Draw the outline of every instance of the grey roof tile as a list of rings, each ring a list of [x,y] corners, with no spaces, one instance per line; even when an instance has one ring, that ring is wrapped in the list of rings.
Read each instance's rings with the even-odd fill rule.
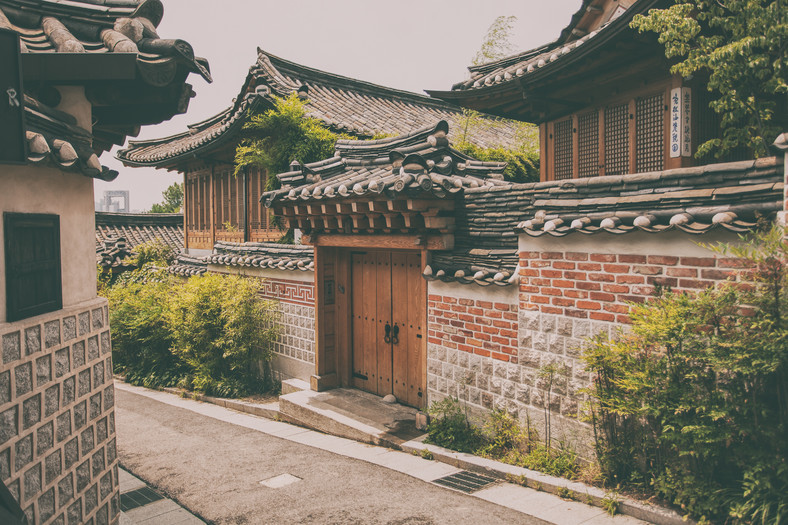
[[[441,120],[446,120],[454,127],[459,125],[463,118],[462,110],[455,106],[423,95],[386,87],[314,69],[285,60],[258,49],[258,61],[252,66],[234,105],[208,120],[192,125],[188,131],[161,139],[129,142],[129,147],[118,152],[118,158],[127,165],[154,166],[172,165],[185,156],[203,148],[212,148],[238,138],[238,134],[251,112],[272,107],[273,96],[284,97],[300,89],[306,103],[307,115],[320,121],[331,130],[367,140],[376,135],[400,135],[409,133]],[[523,124],[495,117],[484,117],[490,125],[479,126],[471,132],[470,141],[482,147],[509,146],[518,143],[518,131]]]

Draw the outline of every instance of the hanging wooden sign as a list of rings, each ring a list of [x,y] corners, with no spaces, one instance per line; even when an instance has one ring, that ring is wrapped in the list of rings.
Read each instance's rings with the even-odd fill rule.
[[[676,158],[681,156],[682,138],[682,118],[681,114],[682,108],[682,88],[675,88],[671,90],[670,101],[670,125],[669,130],[670,158]]]
[[[692,104],[691,88],[687,87],[683,87],[681,90],[682,97],[681,120],[681,157],[692,157],[692,141],[691,122],[692,116],[691,112]]]

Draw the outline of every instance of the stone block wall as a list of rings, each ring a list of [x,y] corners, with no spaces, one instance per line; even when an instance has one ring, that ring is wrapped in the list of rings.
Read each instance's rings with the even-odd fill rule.
[[[13,323],[0,324],[0,338],[2,342],[2,363],[0,367],[0,476],[25,511],[31,524],[78,523],[97,525],[117,522],[119,514],[118,466],[115,430],[111,345],[106,299],[100,298],[72,307]]]
[[[280,315],[280,331],[279,336],[274,346],[274,352],[282,356],[314,365],[315,361],[315,306],[307,306],[281,301],[278,304]]]
[[[520,239],[520,285],[488,289],[451,283],[430,282],[428,309],[428,404],[450,395],[463,400],[472,411],[504,408],[530,423],[541,434],[546,423],[545,410],[549,409],[552,435],[573,445],[585,457],[593,455],[591,427],[583,421],[585,394],[581,391],[591,383],[580,357],[589,337],[600,333],[613,338],[619,328],[628,328],[630,303],[644,303],[660,286],[679,291],[694,292],[729,278],[740,262],[736,259],[720,257],[697,244],[698,237],[671,232],[658,234],[631,234],[601,239],[578,235],[560,239],[549,237]],[[704,235],[703,242],[733,241],[734,235]]]
[[[299,281],[283,278],[267,277],[264,282],[264,291],[260,294],[262,298],[277,301],[280,313],[280,334],[274,348],[275,353],[288,358],[313,365],[315,361],[315,315],[314,286],[313,282]],[[287,276],[293,272],[280,272]]]

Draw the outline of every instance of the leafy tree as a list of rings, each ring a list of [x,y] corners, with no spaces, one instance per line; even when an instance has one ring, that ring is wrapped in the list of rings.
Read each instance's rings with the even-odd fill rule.
[[[711,108],[721,116],[723,136],[700,145],[698,157],[716,150],[718,157],[739,146],[751,148],[758,157],[768,155],[768,147],[788,125],[786,100],[788,96],[786,45],[788,45],[788,3],[782,0],[675,0],[675,4],[665,9],[653,9],[646,15],[637,15],[631,25],[642,32],[649,31],[658,33],[668,58],[681,59],[671,69],[672,73],[688,77],[695,75],[708,76],[708,89],[716,97],[710,104]]]
[[[255,166],[263,169],[272,174],[288,171],[290,162],[296,160],[304,164],[328,158],[333,154],[335,142],[339,138],[352,138],[345,135],[333,133],[318,120],[307,116],[304,102],[294,92],[285,98],[275,98],[274,107],[258,115],[253,115],[245,127],[251,138],[245,140],[236,148],[235,165],[235,173],[238,174],[245,166]],[[268,189],[274,189],[277,182],[275,177],[268,177]]]
[[[177,213],[181,211],[183,203],[183,184],[176,182],[167,187],[162,194],[164,199],[162,203],[154,203],[149,213]]]
[[[507,16],[503,15],[496,18],[487,30],[481,46],[472,60],[472,65],[479,65],[501,59],[514,54],[514,47],[510,40],[513,27],[517,20],[517,16]]]

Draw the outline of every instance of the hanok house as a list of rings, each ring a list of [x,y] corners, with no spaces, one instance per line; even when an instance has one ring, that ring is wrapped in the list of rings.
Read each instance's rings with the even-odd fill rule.
[[[163,12],[159,0],[69,1],[0,0],[0,18],[2,98],[0,105],[2,172],[0,247],[0,338],[3,342],[0,369],[0,477],[32,523],[116,523],[119,517],[119,500],[111,351],[106,300],[96,297],[96,278],[93,179],[111,180],[118,174],[102,166],[97,156],[145,124],[157,123],[185,110],[193,90],[184,81],[191,71],[209,78],[203,62],[194,58],[190,45],[182,41],[161,39],[155,31]]]
[[[184,240],[183,229],[183,213],[135,213],[95,212],[95,224],[96,256],[97,264],[105,271],[117,274],[137,267],[134,258],[137,254],[136,247],[142,244],[156,242],[173,250],[176,255],[182,253]]]
[[[586,2],[556,43],[473,71],[471,79],[440,95],[485,110],[540,123],[543,182],[511,185],[496,178],[501,166],[481,165],[454,152],[447,142],[445,123],[384,141],[339,141],[335,157],[278,174],[283,189],[263,195],[263,203],[305,234],[304,239],[314,247],[314,277],[297,269],[296,255],[275,255],[265,246],[224,245],[209,260],[209,269],[269,277],[271,287],[309,303],[314,292],[313,310],[305,307],[285,336],[315,390],[349,385],[379,394],[393,393],[402,403],[423,407],[446,396],[458,396],[473,409],[505,408],[540,426],[546,406],[552,413],[552,434],[575,446],[582,455],[591,457],[590,428],[579,420],[588,378],[580,358],[585,339],[597,333],[610,335],[629,322],[629,303],[646,301],[659,285],[690,293],[728,278],[738,262],[706,251],[698,242],[733,241],[784,210],[784,142],[776,157],[704,164],[681,152],[689,145],[693,154],[715,117],[696,101],[704,90],[671,77],[658,43],[627,28],[631,16],[657,3],[645,1],[630,4]],[[550,389],[540,373],[552,362],[561,365]],[[678,156],[673,156],[673,114],[681,121]],[[572,122],[568,143],[559,137],[563,122]],[[297,353],[314,336],[314,352]],[[588,154],[595,160],[598,171],[588,174]],[[596,115],[596,128],[582,124]],[[671,99],[680,92],[678,107]],[[310,309],[317,321],[309,324]],[[614,116],[626,108],[624,119]]]
[[[294,92],[306,102],[306,114],[321,121],[328,129],[363,139],[381,135],[401,135],[442,120],[459,123],[464,117],[457,107],[426,96],[381,86],[317,70],[282,59],[258,49],[258,60],[251,68],[233,105],[215,116],[190,126],[187,132],[155,140],[131,141],[128,148],[118,152],[118,158],[126,165],[164,168],[184,173],[185,181],[186,251],[192,255],[208,255],[217,242],[276,242],[283,234],[260,204],[260,195],[265,191],[267,174],[251,168],[238,176],[233,176],[235,149],[246,134],[243,128],[252,115],[273,108],[274,97],[286,97]],[[517,140],[518,125],[486,117],[485,125],[473,128],[469,141],[484,147],[513,145]]]
[[[520,219],[512,229],[519,234],[519,292],[513,305],[519,310],[517,364],[493,362],[491,375],[475,376],[473,386],[482,391],[481,406],[501,405],[514,410],[549,407],[569,426],[584,432],[583,426],[569,423],[578,414],[579,389],[589,383],[578,357],[586,337],[601,332],[607,334],[628,323],[629,302],[644,302],[659,285],[692,292],[726,279],[735,263],[697,246],[697,242],[736,241],[736,234],[753,230],[758,219],[772,220],[783,208],[784,142],[776,157],[753,160],[746,150],[735,151],[723,159],[694,158],[698,145],[720,134],[720,119],[708,106],[710,98],[703,76],[687,79],[670,74],[663,48],[652,33],[639,34],[629,26],[635,15],[671,4],[661,0],[585,0],[555,43],[470,69],[470,79],[455,84],[451,91],[430,91],[431,96],[496,115],[537,123],[540,130],[541,183],[514,187],[499,194],[501,199],[527,199],[527,205],[512,203],[506,210],[518,212]],[[470,349],[454,340],[455,335],[442,329],[446,324],[436,311],[437,328],[429,350],[430,368],[435,370],[440,395],[454,394],[458,376],[463,377]],[[566,364],[566,378],[558,382],[551,396],[538,378],[539,369],[551,362]],[[454,304],[436,295],[429,300],[453,315]],[[779,116],[787,129],[785,98]]]

